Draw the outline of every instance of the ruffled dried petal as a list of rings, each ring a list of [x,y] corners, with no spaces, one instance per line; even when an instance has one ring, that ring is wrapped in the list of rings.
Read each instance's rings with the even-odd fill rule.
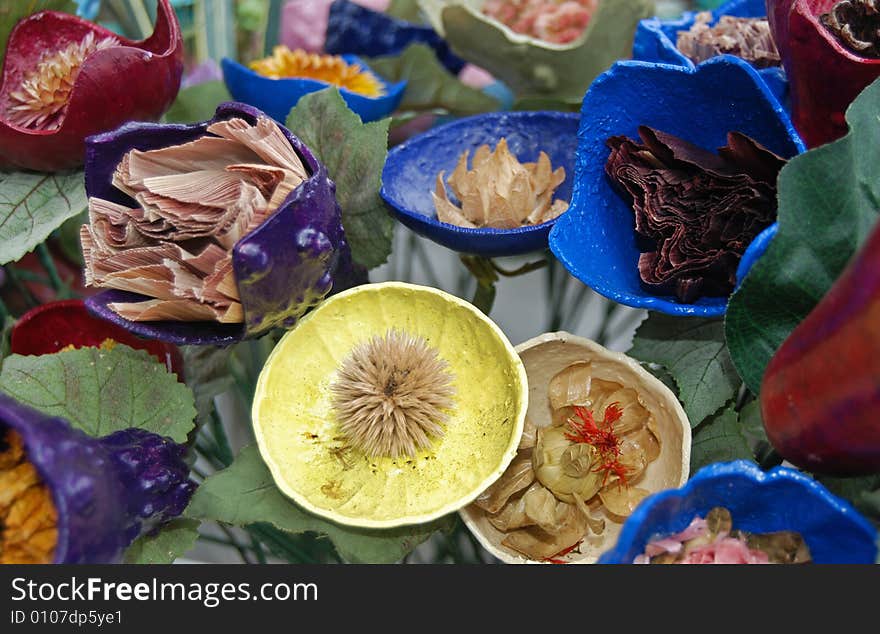
[[[713,27],[709,25],[712,19],[712,12],[698,12],[694,23],[688,31],[679,31],[676,44],[679,51],[695,63],[699,63],[716,56],[724,54],[731,54],[746,60],[757,68],[767,68],[781,65],[781,59],[773,40],[767,18],[748,18],[723,15]]]
[[[744,135],[734,132],[728,133],[728,145],[714,154],[671,135],[641,125],[639,132],[643,145],[622,136],[611,137],[606,143],[612,150],[606,163],[606,173],[618,190],[633,203],[636,234],[654,244],[639,256],[640,279],[646,286],[659,293],[673,292],[682,303],[691,303],[703,295],[728,295],[735,286],[737,264],[752,239],[776,219],[776,176],[786,161]]]
[[[880,0],[842,0],[831,8],[829,12],[820,16],[820,22],[830,31],[848,48],[854,53],[863,57],[880,58]]]
[[[503,23],[515,32],[556,44],[564,44],[574,41],[584,32],[598,4],[598,0],[487,0],[482,7],[483,13]]]
[[[113,174],[113,186],[130,196],[140,206],[132,208],[92,196],[89,202],[90,223],[81,229],[86,285],[138,293],[155,299],[141,302],[118,302],[110,305],[120,316],[132,321],[217,321],[221,323],[240,323],[245,319],[233,270],[231,249],[239,240],[262,224],[295,188],[308,178],[306,168],[278,126],[265,116],[252,125],[237,117],[207,126],[207,135],[188,143],[147,151],[133,150],[124,155]]]

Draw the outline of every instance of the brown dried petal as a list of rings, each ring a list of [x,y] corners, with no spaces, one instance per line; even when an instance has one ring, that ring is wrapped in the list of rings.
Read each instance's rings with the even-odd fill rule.
[[[696,15],[695,22],[688,31],[679,31],[676,44],[678,50],[696,64],[721,54],[731,54],[746,60],[758,68],[780,66],[781,60],[777,50],[766,18],[748,18],[723,15],[714,26],[709,26],[712,16],[710,12],[702,12]]]
[[[858,55],[863,57],[880,58],[880,0],[842,0],[833,6],[829,12],[820,16],[821,23],[839,39],[843,45]]]
[[[681,302],[690,303],[704,295],[725,295],[732,291],[739,259],[754,237],[776,219],[776,178],[785,161],[745,135],[735,132],[728,133],[728,145],[715,154],[669,134],[643,126],[638,129],[642,145],[622,136],[612,137],[606,142],[611,149],[605,170],[614,185],[633,203],[635,230],[640,236],[655,242],[656,247],[641,254],[638,265],[642,283],[658,292],[674,292]]]

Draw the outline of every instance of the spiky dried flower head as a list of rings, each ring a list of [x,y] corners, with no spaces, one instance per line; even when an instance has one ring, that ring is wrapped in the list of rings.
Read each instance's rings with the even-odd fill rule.
[[[273,55],[250,63],[250,68],[259,74],[273,79],[294,78],[303,78],[319,80],[368,97],[380,97],[385,95],[384,87],[377,77],[357,64],[349,64],[341,57],[307,52],[301,49],[291,50],[283,45],[273,48]]]
[[[97,39],[94,33],[90,32],[81,41],[72,43],[60,50],[47,52],[42,55],[35,69],[26,75],[17,90],[10,92],[5,114],[9,123],[25,128],[43,130],[54,130],[59,128],[76,80],[87,57],[95,52],[119,45],[119,41],[112,37]]]
[[[352,446],[371,457],[413,457],[418,451],[430,448],[434,439],[442,437],[455,392],[447,362],[422,338],[392,328],[383,336],[376,336],[356,346],[340,368],[337,379],[331,386],[332,406],[342,431]]]

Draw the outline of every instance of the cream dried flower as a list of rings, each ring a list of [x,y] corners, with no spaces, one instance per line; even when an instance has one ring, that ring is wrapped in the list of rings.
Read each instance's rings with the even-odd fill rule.
[[[432,196],[439,221],[469,228],[490,227],[504,229],[540,224],[556,218],[568,208],[568,202],[553,198],[554,191],[565,181],[565,170],[562,166],[553,171],[548,155],[542,151],[536,162],[522,164],[509,150],[506,139],[502,137],[493,152],[488,145],[479,146],[473,155],[472,168],[468,169],[469,151],[463,152],[455,169],[447,181],[460,206],[455,205],[449,199],[444,181],[445,172],[441,171],[436,179],[436,189]]]

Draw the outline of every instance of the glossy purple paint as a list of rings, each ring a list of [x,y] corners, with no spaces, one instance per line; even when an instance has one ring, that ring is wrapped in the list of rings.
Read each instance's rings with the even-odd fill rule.
[[[21,434],[28,457],[51,492],[58,517],[58,534],[53,563],[74,564],[117,563],[131,542],[181,513],[187,505],[197,484],[189,480],[189,469],[184,460],[186,449],[170,440],[140,429],[123,430],[99,439],[72,428],[64,419],[51,417],[23,405],[8,396],[0,394],[0,428],[9,427]]]
[[[147,297],[118,291],[105,291],[85,300],[90,311],[141,336],[181,345],[228,345],[242,339],[259,336],[276,327],[289,327],[330,292],[338,269],[340,282],[334,290],[356,283],[363,272],[354,270],[341,222],[341,212],[335,197],[335,186],[325,168],[299,138],[282,126],[285,135],[310,172],[310,178],[293,191],[274,214],[259,227],[240,240],[233,248],[233,267],[245,315],[244,325],[209,322],[132,322],[121,317],[108,306],[115,301],[136,301]],[[132,149],[148,150],[189,142],[205,134],[208,126],[216,121],[239,117],[253,123],[264,113],[246,104],[227,102],[218,107],[214,118],[205,122],[188,125],[133,123],[87,140],[85,177],[87,195],[134,206],[134,201],[111,185],[112,174],[124,154]]]

